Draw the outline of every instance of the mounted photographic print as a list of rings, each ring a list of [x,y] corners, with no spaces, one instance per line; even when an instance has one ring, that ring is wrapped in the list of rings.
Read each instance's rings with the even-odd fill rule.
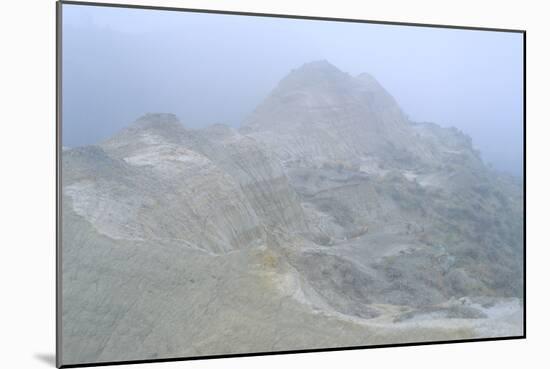
[[[525,337],[524,31],[135,6],[58,2],[58,291],[58,367],[301,352]]]

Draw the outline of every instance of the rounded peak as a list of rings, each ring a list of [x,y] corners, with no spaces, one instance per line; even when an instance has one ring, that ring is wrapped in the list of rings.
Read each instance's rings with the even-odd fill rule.
[[[313,88],[330,89],[336,86],[345,86],[350,82],[351,78],[348,74],[343,72],[332,64],[326,60],[319,60],[303,64],[303,65],[291,71],[286,77],[282,79],[278,86],[278,91],[292,91],[305,88],[308,89]]]
[[[186,130],[175,115],[170,113],[147,113],[142,116],[110,138],[104,142],[131,140],[134,135],[147,134],[152,134],[159,137],[163,137],[170,141],[175,140],[186,134]]]
[[[183,127],[183,126],[175,114],[169,113],[146,113],[135,121],[131,126],[138,128],[144,128],[168,126],[176,126]]]
[[[297,68],[292,70],[289,76],[305,75],[306,76],[314,76],[316,75],[320,77],[327,76],[335,75],[342,76],[347,74],[343,72],[325,59],[306,63],[301,66]]]

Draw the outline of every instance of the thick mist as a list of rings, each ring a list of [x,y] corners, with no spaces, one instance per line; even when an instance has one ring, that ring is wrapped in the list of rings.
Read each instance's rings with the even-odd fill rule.
[[[485,160],[496,168],[517,175],[523,171],[523,40],[521,34],[511,33],[284,19],[111,8],[63,4],[63,145],[72,147],[96,143],[108,137],[146,112],[171,112],[177,114],[186,127],[199,128],[214,123],[225,123],[237,127],[254,109],[289,71],[313,60],[326,59],[343,71],[355,75],[364,72],[372,74],[394,96],[411,120],[433,122],[445,126],[454,126],[469,134]]]

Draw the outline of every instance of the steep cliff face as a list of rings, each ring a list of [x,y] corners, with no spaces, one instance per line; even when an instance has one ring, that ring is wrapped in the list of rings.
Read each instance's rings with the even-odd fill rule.
[[[63,341],[66,363],[140,359],[454,339],[522,334],[523,205],[522,188],[516,181],[486,168],[468,137],[456,129],[409,121],[391,95],[370,75],[350,76],[323,60],[306,64],[288,74],[239,130],[220,124],[197,130],[185,128],[173,114],[147,114],[99,145],[63,150]]]

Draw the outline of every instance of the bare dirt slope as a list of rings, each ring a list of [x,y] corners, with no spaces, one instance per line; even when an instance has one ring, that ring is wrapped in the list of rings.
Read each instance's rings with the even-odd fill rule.
[[[198,130],[186,129],[172,114],[147,114],[108,140],[97,145],[63,150],[62,339],[64,364],[271,351],[518,335],[522,334],[523,194],[518,181],[487,169],[465,134],[430,123],[410,123],[393,98],[370,75],[350,76],[324,61],[309,63],[291,72],[252,114],[239,131],[221,124]]]

